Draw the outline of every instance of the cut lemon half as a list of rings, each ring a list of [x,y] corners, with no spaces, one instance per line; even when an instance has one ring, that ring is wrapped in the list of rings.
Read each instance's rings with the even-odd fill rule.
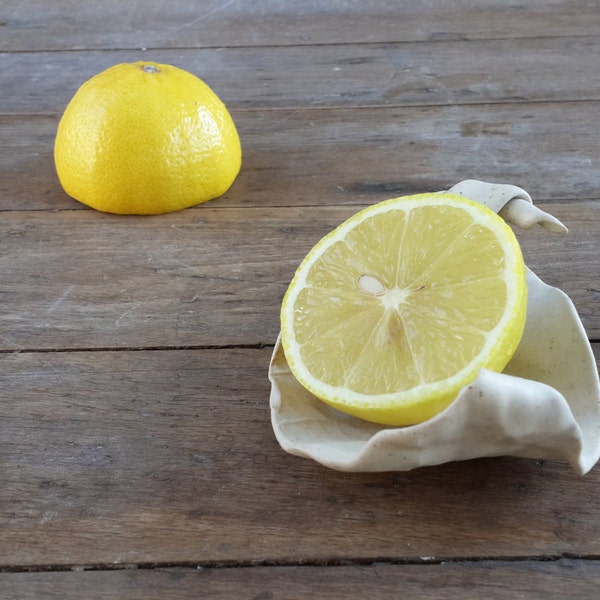
[[[501,372],[516,350],[524,329],[527,298],[525,267],[518,241],[505,221],[482,204],[446,192],[394,198],[358,212],[319,241],[299,266],[284,297],[281,312],[282,343],[289,367],[300,384],[321,400],[342,411],[373,422],[391,425],[412,425],[429,419],[449,405],[463,387],[475,379],[481,368]]]

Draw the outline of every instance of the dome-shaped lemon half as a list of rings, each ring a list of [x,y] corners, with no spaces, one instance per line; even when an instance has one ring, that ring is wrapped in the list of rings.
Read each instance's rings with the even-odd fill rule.
[[[231,116],[223,103],[206,83],[191,73],[170,65],[144,61],[116,65],[94,76],[81,86],[67,106],[58,125],[54,151],[55,165],[61,185],[70,196],[100,211],[122,214],[160,214],[182,209],[217,197],[225,193],[236,179],[241,167],[241,148],[239,136]]]

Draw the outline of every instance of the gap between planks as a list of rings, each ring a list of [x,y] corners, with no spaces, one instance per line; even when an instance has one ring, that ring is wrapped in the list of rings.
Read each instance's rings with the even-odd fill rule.
[[[0,354],[48,353],[105,352],[135,352],[158,351],[178,351],[201,350],[232,350],[236,349],[249,350],[260,350],[268,348],[274,348],[275,343],[253,343],[249,344],[201,345],[165,346],[150,346],[146,347],[142,346],[132,347],[95,347],[85,348],[86,347],[45,348],[0,349]]]
[[[505,100],[472,101],[467,103],[453,102],[421,102],[417,104],[411,104],[404,102],[385,104],[378,103],[350,104],[343,105],[337,104],[310,106],[301,104],[280,106],[264,106],[234,107],[229,110],[232,116],[238,113],[299,112],[318,112],[352,110],[385,110],[404,109],[409,110],[454,108],[459,107],[469,108],[480,107],[490,107],[501,106],[506,107],[512,105],[534,107],[538,105],[549,105],[553,104],[568,105],[599,104],[600,99],[594,98],[558,100],[554,99],[532,100],[525,98],[517,101],[512,97]],[[59,118],[63,110],[47,112],[43,111],[19,112],[0,112],[0,117],[16,120],[31,117]]]
[[[290,44],[282,43],[263,43],[258,45],[248,44],[213,44],[180,46],[172,45],[124,46],[112,46],[85,48],[71,48],[23,49],[12,50],[8,49],[0,50],[0,54],[59,54],[92,52],[97,53],[120,52],[137,52],[168,51],[179,52],[205,50],[253,50],[290,48],[323,47],[333,48],[337,47],[364,46],[413,45],[429,45],[453,43],[473,43],[500,42],[504,41],[513,42],[523,40],[532,41],[555,40],[573,40],[594,39],[594,36],[587,33],[577,34],[542,35],[524,36],[505,36],[471,37],[458,33],[452,33],[447,35],[435,36],[425,39],[403,39],[343,41],[328,42],[324,41],[302,44],[294,43]]]
[[[97,571],[151,570],[180,568],[197,570],[212,569],[232,569],[270,567],[274,568],[281,567],[337,567],[383,565],[395,566],[410,565],[432,566],[450,564],[476,565],[482,563],[496,563],[494,564],[527,562],[542,563],[551,563],[566,560],[574,560],[594,562],[600,560],[600,555],[579,555],[568,553],[553,555],[494,556],[468,557],[429,557],[401,558],[377,557],[357,559],[308,560],[292,561],[267,559],[244,561],[183,561],[161,562],[79,564],[10,565],[0,566],[0,573],[72,572]]]

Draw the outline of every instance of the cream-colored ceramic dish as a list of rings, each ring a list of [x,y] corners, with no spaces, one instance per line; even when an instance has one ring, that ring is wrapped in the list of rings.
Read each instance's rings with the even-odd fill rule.
[[[507,455],[532,458],[557,458],[567,460],[580,475],[588,472],[600,458],[600,387],[595,360],[587,337],[573,303],[561,290],[544,284],[533,272],[528,271],[528,308],[525,332],[515,355],[502,374],[482,370],[478,378],[462,390],[457,398],[446,410],[424,423],[402,428],[377,425],[340,413],[314,397],[297,382],[289,370],[278,338],[269,369],[271,385],[270,405],[273,430],[282,448],[293,454],[310,458],[330,468],[347,471],[407,471],[418,467],[481,457]],[[550,231],[566,233],[566,228],[556,219],[534,206],[528,194],[519,187],[468,180],[455,185],[450,191],[484,203],[510,222],[524,228],[539,224]]]

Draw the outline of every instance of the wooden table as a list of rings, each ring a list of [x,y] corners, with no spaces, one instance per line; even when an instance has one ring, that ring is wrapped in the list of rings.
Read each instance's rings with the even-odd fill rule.
[[[600,5],[584,0],[397,2],[384,1],[146,1],[3,0],[0,10],[0,597],[4,599],[357,598],[597,598],[600,586],[600,467],[581,478],[563,461],[504,458],[481,459],[400,473],[358,474],[337,472],[282,451],[270,427],[268,365],[279,327],[277,310],[299,260],[322,235],[360,208],[397,195],[444,189],[466,177],[512,183],[527,189],[539,206],[561,219],[571,230],[566,238],[537,230],[519,234],[528,265],[544,280],[572,297],[596,352],[600,347],[600,77]],[[226,196],[188,210],[157,217],[121,217],[93,211],[65,196],[55,174],[52,155],[55,130],[62,111],[81,82],[114,63],[146,59],[174,64],[202,76],[227,104],[238,126],[244,153],[241,175]]]

